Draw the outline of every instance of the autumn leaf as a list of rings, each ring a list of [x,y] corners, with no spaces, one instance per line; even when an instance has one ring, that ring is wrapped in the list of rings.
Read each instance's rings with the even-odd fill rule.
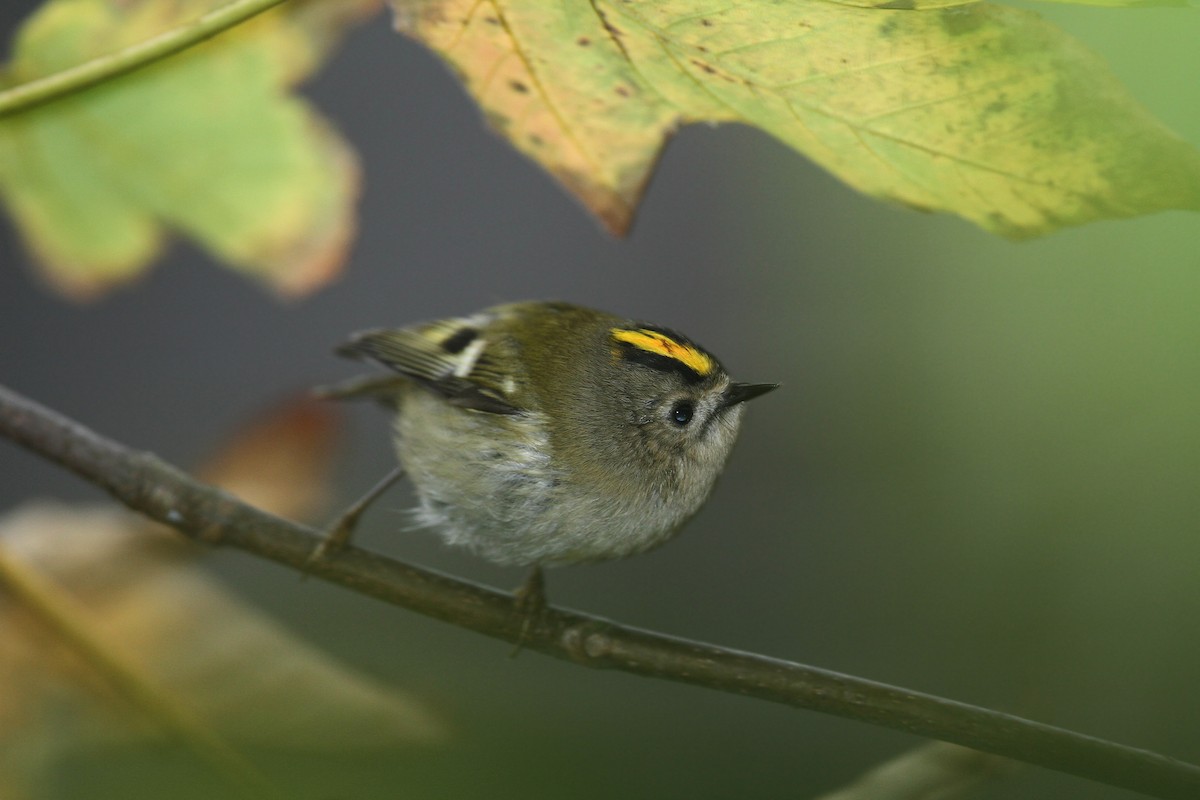
[[[1012,769],[1016,763],[1003,758],[945,742],[933,742],[904,753],[875,767],[844,788],[821,796],[816,800],[950,800],[977,796],[980,783]]]
[[[142,274],[162,248],[170,231],[191,238],[219,259],[289,296],[304,293],[326,282],[341,268],[353,230],[358,171],[354,154],[327,123],[289,89],[317,68],[343,29],[376,8],[379,0],[307,0],[267,13],[190,50],[45,105],[0,119],[0,191],[27,245],[51,282],[73,296],[87,297]],[[19,31],[0,86],[16,86],[145,40],[221,4],[219,0],[49,0]]]
[[[1044,0],[1048,2],[1052,2],[1076,5],[1085,5],[1112,8],[1173,7],[1186,7],[1191,5],[1190,0]]]
[[[888,10],[924,10],[969,5],[982,0],[829,0],[840,4],[864,8],[872,8]],[[1188,5],[1188,0],[1047,0],[1045,1],[1076,5],[1088,5],[1114,8],[1121,7],[1182,7]]]
[[[1200,210],[1200,151],[1172,134],[1129,95],[1097,56],[1034,13],[982,2],[964,5],[936,0],[904,0],[867,7],[817,0],[749,0],[739,3],[672,0],[651,3],[605,0],[546,3],[533,0],[390,0],[398,29],[425,43],[453,66],[496,130],[558,178],[617,234],[627,230],[664,143],[680,125],[697,122],[738,122],[757,126],[813,160],[859,191],[919,209],[954,213],[1009,238],[1029,237],[1097,219],[1134,216],[1172,208]]]
[[[326,511],[334,456],[342,431],[342,416],[337,405],[311,397],[307,393],[271,406],[245,423],[226,438],[196,473],[200,480],[222,487],[253,506],[279,516],[295,520],[308,520]]]
[[[163,735],[162,725],[113,687],[113,663],[205,730],[238,746],[319,752],[393,750],[437,742],[447,735],[443,721],[418,698],[353,671],[287,633],[266,616],[236,598],[202,568],[201,558],[207,551],[176,533],[115,507],[75,507],[39,501],[0,517],[0,675],[0,797],[34,797],[43,775],[62,757],[106,745],[128,745]],[[207,479],[272,513],[305,519],[323,511],[321,499],[328,495],[332,452],[340,433],[340,415],[335,405],[305,398],[288,400],[263,412],[231,435],[198,471]],[[51,622],[55,617],[40,601],[68,616],[88,647]]]
[[[240,600],[202,569],[196,558],[204,551],[175,533],[148,524],[123,510],[109,507],[72,507],[44,502],[30,504],[0,517],[0,670],[6,678],[0,690],[0,797],[17,793],[19,786],[31,784],[60,757],[106,745],[131,745],[163,734],[145,713],[114,691],[106,673],[71,640],[44,622],[44,609],[29,607],[29,597],[13,591],[10,575],[39,586],[72,615],[76,626],[112,660],[126,664],[143,681],[214,734],[241,747],[332,752],[422,746],[445,736],[444,725],[422,700],[353,671],[283,630],[279,625]]]

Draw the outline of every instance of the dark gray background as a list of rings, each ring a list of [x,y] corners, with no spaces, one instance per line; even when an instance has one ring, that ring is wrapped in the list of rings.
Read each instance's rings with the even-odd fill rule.
[[[672,325],[707,345],[741,378],[785,384],[752,407],[725,480],[684,536],[657,552],[625,562],[553,571],[549,586],[554,601],[629,622],[979,703],[1200,761],[1200,700],[1196,699],[1200,434],[1196,413],[1200,243],[1197,216],[1179,213],[1086,227],[1020,246],[994,239],[956,220],[898,210],[856,195],[767,137],[740,126],[686,129],[667,151],[631,238],[614,242],[547,177],[483,128],[477,111],[434,57],[390,32],[383,17],[359,31],[306,91],[360,151],[366,175],[359,239],[345,277],[307,300],[283,304],[181,243],[141,282],[88,306],[73,306],[42,287],[6,221],[0,232],[0,380],[118,440],[186,465],[198,461],[224,432],[287,391],[351,374],[329,351],[350,330],[469,311],[500,300],[559,297]],[[850,722],[679,686],[581,669],[530,654],[509,661],[506,646],[290,574],[237,553],[216,553],[211,563],[238,591],[354,666],[421,694],[452,720],[457,737],[439,751],[286,764],[315,782],[332,781],[339,797],[814,797],[919,740]],[[1198,22],[1177,10],[1049,9],[1108,58],[1144,101],[1191,141],[1200,143]],[[400,490],[371,515],[359,543],[503,587],[523,576],[446,549],[431,535],[399,532]],[[95,501],[99,493],[31,456],[0,444],[0,509],[43,496]],[[356,408],[338,491],[347,502],[391,465],[384,418]],[[129,779],[170,784],[136,755],[72,763],[65,797],[127,796]],[[1130,794],[1030,768],[987,790],[989,798],[1125,798]],[[10,31],[32,2],[0,7],[0,31]]]

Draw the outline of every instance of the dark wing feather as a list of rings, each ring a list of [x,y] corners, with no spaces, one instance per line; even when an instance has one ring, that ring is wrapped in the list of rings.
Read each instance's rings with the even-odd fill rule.
[[[522,411],[505,395],[504,376],[488,352],[489,344],[472,319],[450,319],[402,329],[365,331],[337,350],[340,355],[355,358],[369,358],[421,384],[446,398],[452,405],[495,414],[516,414]]]

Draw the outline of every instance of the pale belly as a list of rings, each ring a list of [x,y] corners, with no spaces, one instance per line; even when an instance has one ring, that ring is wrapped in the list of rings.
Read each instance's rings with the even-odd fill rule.
[[[555,565],[620,558],[645,551],[666,542],[702,503],[703,497],[680,508],[643,494],[618,499],[594,486],[574,481],[553,466],[549,445],[535,420],[523,417],[464,412],[423,391],[415,391],[405,401],[422,405],[416,414],[402,414],[397,424],[397,453],[420,499],[414,515],[421,526],[434,528],[449,544],[466,547],[494,562],[509,565]]]

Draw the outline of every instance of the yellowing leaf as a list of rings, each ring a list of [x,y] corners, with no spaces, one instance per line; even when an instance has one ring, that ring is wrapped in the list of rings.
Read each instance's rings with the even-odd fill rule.
[[[945,8],[974,4],[982,0],[829,0],[844,5],[866,8],[901,10],[924,10],[936,8]],[[1188,5],[1189,0],[1046,0],[1046,2],[1055,2],[1069,4],[1098,6],[1114,8],[1119,7],[1164,7],[1168,6],[1179,7]]]
[[[353,671],[298,640],[228,592],[198,562],[207,551],[175,533],[119,509],[110,507],[74,508],[41,501],[0,516],[0,675],[0,798],[36,797],[40,779],[61,756],[110,744],[130,744],[165,733],[188,733],[163,724],[166,717],[194,726],[217,740],[272,749],[319,751],[394,749],[439,741],[446,736],[445,726],[423,701]],[[318,512],[329,491],[331,455],[340,434],[340,410],[327,402],[294,398],[264,410],[222,443],[199,471],[204,478],[273,513],[303,518]],[[121,676],[142,686],[139,703],[119,689]]]
[[[494,127],[557,177],[615,232],[626,230],[666,138],[680,124],[702,121],[740,122],[761,127],[863,192],[921,209],[952,212],[1010,238],[1032,236],[1101,218],[1131,216],[1172,208],[1200,209],[1200,152],[1171,133],[1129,96],[1098,58],[1057,28],[1029,12],[983,3],[944,8],[939,0],[912,2],[925,11],[866,8],[817,0],[615,2],[611,0],[391,0],[399,29],[425,42],[454,66]]]
[[[944,742],[933,742],[902,754],[875,767],[844,788],[821,796],[816,800],[950,800],[978,795],[979,784],[1012,768],[1015,763],[1000,757]]]
[[[141,274],[162,247],[167,231],[177,231],[195,240],[220,259],[288,294],[303,293],[325,282],[340,269],[351,236],[358,177],[354,156],[340,138],[301,100],[286,93],[290,86],[316,68],[338,31],[376,7],[378,0],[310,0],[262,15],[225,34],[148,67],[40,107],[0,119],[0,191],[29,247],[45,268],[51,281],[74,295],[88,296]],[[20,30],[3,84],[21,84],[139,42],[192,19],[219,4],[218,0],[50,0]]]
[[[112,507],[75,508],[39,502],[0,517],[0,555],[7,570],[29,571],[63,608],[71,609],[77,626],[112,659],[129,664],[152,688],[220,737],[238,744],[311,751],[388,750],[430,744],[446,736],[444,724],[421,700],[352,671],[285,632],[272,621],[232,596],[195,563],[202,550],[176,534]],[[40,776],[65,754],[111,744],[132,743],[163,732],[147,722],[147,715],[113,690],[103,671],[44,621],[38,609],[29,608],[0,581],[0,673],[6,678],[0,686],[0,794],[6,798],[22,790],[32,794]]]
[[[871,8],[887,10],[924,10],[969,5],[982,0],[829,0],[833,2],[844,5],[862,8]]]
[[[229,437],[198,471],[199,479],[226,489],[251,505],[279,516],[299,520],[310,519],[324,510],[330,493],[330,477],[334,452],[340,438],[342,417],[337,406],[304,395],[276,405],[261,413]]]
[[[1191,0],[1044,0],[1048,2],[1114,8],[1169,7],[1186,7],[1191,5]]]

